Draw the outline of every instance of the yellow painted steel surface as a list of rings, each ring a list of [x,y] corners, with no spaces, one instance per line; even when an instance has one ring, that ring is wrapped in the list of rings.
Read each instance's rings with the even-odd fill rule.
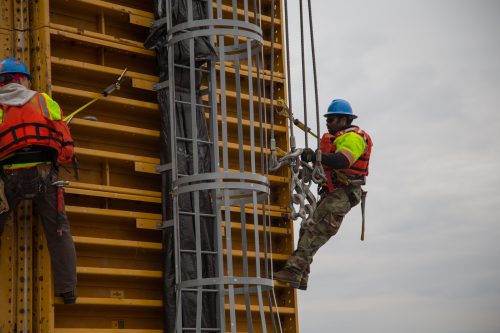
[[[78,300],[76,305],[65,305],[53,293],[49,258],[43,234],[28,202],[7,225],[0,247],[0,332],[21,332],[23,326],[34,332],[78,333],[83,332],[108,333],[115,332],[144,333],[163,332],[161,231],[155,229],[161,218],[161,200],[160,177],[155,168],[159,163],[159,114],[156,94],[150,89],[157,81],[154,51],[144,49],[142,42],[148,34],[153,5],[153,0],[50,0],[26,1],[2,0],[0,4],[0,38],[2,57],[13,56],[21,58],[29,64],[34,78],[34,88],[51,94],[67,114],[88,101],[116,79],[125,66],[129,68],[128,79],[117,92],[82,111],[72,122],[71,129],[77,145],[80,180],[74,182],[71,170],[61,170],[62,178],[73,181],[66,191],[66,207],[77,250]],[[280,268],[293,248],[293,229],[288,217],[288,173],[270,174],[273,253],[275,268]],[[296,292],[277,283],[275,288],[283,332],[298,332]],[[280,1],[276,1],[275,80],[276,98],[286,98],[282,40],[281,11]],[[228,144],[237,157],[237,122],[232,92],[228,91],[229,116],[226,120],[233,133]],[[270,49],[270,1],[262,1],[265,43],[264,51],[269,59]],[[286,119],[277,115],[275,131],[278,147],[288,150]],[[238,322],[245,322],[244,300],[238,299]],[[223,1],[223,12],[232,13],[231,1]],[[271,74],[268,66],[264,76],[268,88]],[[29,272],[24,271],[24,261],[29,259]],[[96,117],[97,121],[84,120],[85,115]],[[29,236],[29,248],[25,248],[25,236]],[[234,247],[233,255],[238,255],[240,248]],[[243,70],[240,75],[249,76],[248,70]],[[245,120],[242,126],[249,126],[249,120]],[[258,308],[251,307],[256,317]],[[231,64],[225,69],[231,74]],[[250,252],[255,244],[248,244]],[[237,220],[232,225],[241,227]],[[242,269],[236,264],[236,272]]]

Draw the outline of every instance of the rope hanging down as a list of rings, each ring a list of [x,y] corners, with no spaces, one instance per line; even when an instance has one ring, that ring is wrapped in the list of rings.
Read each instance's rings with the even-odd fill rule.
[[[292,109],[291,84],[288,84],[288,92],[289,106],[288,108],[282,99],[277,100],[279,107],[277,113],[289,118],[291,152],[282,157],[278,160],[276,154],[276,143],[274,139],[274,114],[271,115],[271,153],[269,170],[273,172],[284,166],[288,166],[291,172],[291,184],[290,188],[291,206],[291,216],[293,220],[300,218],[305,227],[312,222],[312,215],[316,207],[317,202],[315,197],[310,188],[313,183],[320,184],[326,181],[326,176],[321,163],[321,150],[319,149],[320,137],[319,110],[316,66],[312,20],[312,10],[311,1],[308,0],[308,12],[310,27],[311,51],[312,51],[316,113],[317,134],[313,132],[308,126],[307,119],[307,102],[305,76],[306,72],[304,38],[303,9],[302,0],[300,0],[301,57],[302,68],[304,112],[304,123],[294,117]],[[317,140],[316,161],[314,166],[300,159],[303,149],[296,147],[293,129],[294,125],[304,131],[305,137],[305,144],[308,148],[308,134],[313,135]],[[288,0],[284,1],[285,18],[287,70],[287,76],[290,83],[290,63],[289,34]],[[271,96],[273,96],[273,91],[271,87]],[[274,113],[272,105],[271,112]],[[294,207],[298,206],[298,210]]]

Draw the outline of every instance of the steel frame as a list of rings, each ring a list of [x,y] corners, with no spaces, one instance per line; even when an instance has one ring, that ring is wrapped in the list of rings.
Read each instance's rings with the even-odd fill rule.
[[[253,2],[254,23],[250,21],[248,0],[234,1],[232,19],[223,18],[222,1],[218,0],[214,9],[212,1],[206,2],[209,19],[197,20],[193,19],[193,0],[187,0],[187,21],[174,26],[172,16],[172,1],[166,0],[167,13],[166,22],[167,26],[169,81],[162,86],[168,86],[170,127],[172,191],[175,246],[177,306],[176,332],[190,331],[203,332],[212,331],[237,332],[235,296],[244,295],[248,332],[253,332],[254,322],[251,312],[251,294],[256,294],[259,310],[259,324],[263,333],[267,330],[263,293],[267,292],[272,305],[270,294],[274,284],[269,277],[270,257],[267,244],[269,238],[264,232],[264,240],[259,239],[259,225],[267,226],[268,218],[265,212],[259,217],[258,202],[265,208],[269,203],[269,180],[263,175],[265,171],[263,150],[268,147],[262,139],[266,126],[261,126],[257,129],[261,142],[256,143],[254,122],[256,110],[259,110],[259,120],[265,110],[262,82],[263,72],[263,38],[259,18],[260,8]],[[190,115],[186,117],[190,122],[192,137],[180,139],[176,132],[180,115],[175,112],[180,88],[169,83],[177,82],[175,52],[177,44],[184,41],[189,42]],[[234,62],[238,136],[238,172],[230,172],[230,162],[228,144],[228,126],[225,120],[228,116],[226,70],[226,62]],[[196,247],[190,252],[196,255],[196,279],[183,280],[184,269],[181,257],[186,250],[180,248],[181,232],[180,217],[184,214],[194,216]],[[213,254],[202,250],[199,198],[201,191],[209,191],[212,198],[214,227],[216,235]],[[243,276],[235,276],[234,267],[231,217],[231,206],[239,206],[240,212]],[[218,61],[208,61],[208,71],[195,66],[195,41],[196,37],[208,37],[217,53]],[[217,292],[217,327],[202,327],[203,293]],[[183,294],[194,290],[197,296],[196,327],[185,327],[183,321]],[[178,169],[179,158],[177,145],[191,142],[192,166],[187,175],[180,175]],[[209,143],[197,138],[197,112],[209,109]],[[211,168],[210,173],[199,173],[198,145],[206,145],[210,148]],[[217,259],[217,277],[204,278],[202,255],[215,255]],[[208,86],[209,104],[200,105],[201,93],[195,86],[197,76],[203,72],[209,72],[206,79]],[[244,105],[242,98],[242,80],[240,74],[242,63],[246,64],[248,73],[257,72],[257,80],[248,74],[248,105]],[[243,112],[250,121],[250,156],[245,159],[243,121]],[[255,262],[249,260],[247,243],[252,236],[247,233],[247,224],[254,224]],[[193,210],[189,212],[180,211],[179,198],[180,194],[189,194],[193,202]],[[261,174],[257,173],[256,150],[261,152]],[[244,11],[243,20],[238,17],[238,1]],[[229,305],[229,318],[226,318],[225,300],[227,296]],[[252,213],[248,214],[245,210],[246,204],[251,204]],[[218,115],[222,116],[221,129],[218,122]],[[225,241],[221,234],[225,226]],[[220,137],[222,142],[222,148],[217,144]],[[271,307],[271,321],[275,322]],[[256,273],[250,277],[251,269]],[[216,67],[220,70],[218,79]],[[264,249],[260,248],[262,242]]]

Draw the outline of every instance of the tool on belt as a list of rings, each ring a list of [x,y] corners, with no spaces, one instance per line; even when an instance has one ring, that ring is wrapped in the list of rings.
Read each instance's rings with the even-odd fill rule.
[[[50,185],[56,186],[57,188],[57,232],[59,236],[62,236],[63,232],[62,224],[64,219],[64,186],[68,186],[70,182],[66,180],[59,180],[54,182]]]
[[[67,124],[69,124],[74,117],[75,115],[103,97],[106,97],[112,93],[116,90],[119,90],[121,85],[125,79],[125,75],[128,69],[127,67],[126,67],[121,74],[115,83],[111,84],[104,89],[101,93],[92,100],[87,103],[73,112],[69,115],[64,118],[63,121]]]

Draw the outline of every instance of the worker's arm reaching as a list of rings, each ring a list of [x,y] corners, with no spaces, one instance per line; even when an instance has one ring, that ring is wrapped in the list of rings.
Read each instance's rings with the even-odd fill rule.
[[[330,169],[347,169],[363,154],[366,148],[366,141],[358,134],[351,131],[340,136],[333,141],[336,148],[335,152],[322,155],[322,163],[327,165]],[[305,148],[301,156],[301,159],[306,162],[315,162],[316,158],[315,152],[310,148]]]

